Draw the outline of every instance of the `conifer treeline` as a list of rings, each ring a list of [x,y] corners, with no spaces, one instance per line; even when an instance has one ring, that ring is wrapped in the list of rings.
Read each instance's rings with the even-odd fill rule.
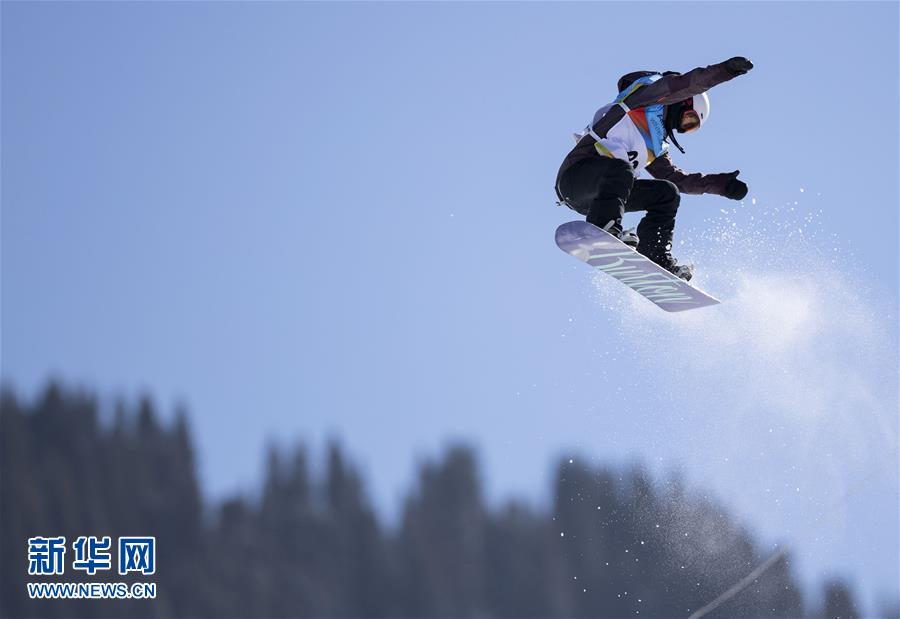
[[[462,445],[421,466],[396,528],[385,528],[372,508],[359,473],[337,445],[330,445],[322,479],[313,478],[304,448],[287,454],[271,449],[260,499],[233,498],[215,506],[205,502],[196,477],[193,447],[183,411],[167,426],[161,424],[150,400],[142,399],[134,411],[118,406],[113,421],[100,423],[96,398],[51,384],[34,403],[22,403],[10,389],[3,389],[0,422],[0,614],[4,617],[592,617],[685,617],[746,575],[766,555],[720,506],[686,490],[679,481],[656,482],[639,468],[621,471],[567,459],[559,463],[550,515],[515,501],[493,512],[484,503],[475,453]],[[65,535],[69,544],[79,535],[138,535],[157,536],[157,572],[146,579],[158,584],[157,600],[67,601],[28,600],[24,583],[41,579],[27,574],[27,538]],[[808,610],[785,558],[712,616],[719,617],[856,617],[853,595],[845,584],[832,581]],[[67,568],[65,575],[44,580],[72,581],[129,580],[114,573],[87,578]]]

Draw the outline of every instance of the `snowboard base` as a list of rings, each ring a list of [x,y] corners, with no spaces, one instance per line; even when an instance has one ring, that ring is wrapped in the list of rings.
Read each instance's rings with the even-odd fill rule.
[[[556,231],[556,244],[565,252],[613,277],[652,302],[667,312],[677,312],[719,304],[718,300],[691,285],[650,260],[605,231],[585,221],[574,221],[560,225]]]

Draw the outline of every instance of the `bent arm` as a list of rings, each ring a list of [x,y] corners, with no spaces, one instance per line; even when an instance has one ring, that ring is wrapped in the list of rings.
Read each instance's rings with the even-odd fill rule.
[[[646,167],[647,172],[655,178],[669,181],[675,184],[681,193],[690,194],[708,194],[725,195],[727,185],[734,177],[734,173],[708,174],[695,173],[687,174],[673,164],[667,152],[656,159]]]

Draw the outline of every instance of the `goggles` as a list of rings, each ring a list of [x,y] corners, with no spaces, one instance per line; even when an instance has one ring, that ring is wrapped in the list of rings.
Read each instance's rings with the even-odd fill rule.
[[[685,109],[682,113],[679,125],[679,128],[682,133],[690,133],[700,128],[701,120],[698,112],[692,109]]]
[[[690,133],[697,130],[701,124],[700,114],[693,108],[693,97],[682,102],[682,110],[678,128],[681,133]]]

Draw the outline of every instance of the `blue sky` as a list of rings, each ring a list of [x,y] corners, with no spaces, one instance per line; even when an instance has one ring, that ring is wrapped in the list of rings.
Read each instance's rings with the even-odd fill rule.
[[[456,437],[482,446],[486,483],[494,501],[514,493],[544,500],[551,458],[576,452],[618,464],[644,460],[662,475],[676,468],[723,499],[767,541],[793,545],[802,577],[811,582],[830,572],[852,574],[870,602],[897,591],[897,210],[898,8],[896,3],[278,3],[2,4],[2,375],[30,394],[52,375],[129,397],[146,388],[168,409],[183,401],[191,410],[203,479],[216,495],[251,488],[259,477],[265,443],[307,440],[316,448],[334,434],[361,460],[376,502],[388,510],[408,483],[414,463]],[[696,261],[699,283],[726,303],[673,319],[592,273],[553,246],[553,230],[573,215],[554,206],[553,179],[576,131],[613,95],[620,74],[642,68],[687,70],[738,55],[753,59],[754,72],[711,90],[711,120],[672,156],[685,171],[741,171],[752,191],[743,204],[712,196],[683,198],[674,254]]]

